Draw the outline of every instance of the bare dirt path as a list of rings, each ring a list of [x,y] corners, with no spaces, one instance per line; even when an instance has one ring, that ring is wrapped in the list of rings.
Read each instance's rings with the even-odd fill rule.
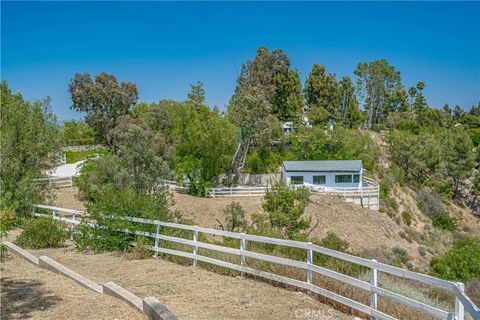
[[[254,320],[277,319],[296,319],[305,318],[305,312],[315,312],[318,317],[319,313],[326,319],[354,319],[353,316],[344,314],[314,299],[303,293],[291,291],[250,279],[222,275],[197,267],[181,265],[160,259],[129,260],[123,255],[110,253],[98,254],[88,254],[80,253],[71,247],[61,249],[29,250],[36,255],[46,255],[58,261],[66,266],[99,283],[113,281],[142,298],[149,296],[154,296],[167,306],[179,319],[250,319]]]
[[[146,317],[123,302],[112,297],[98,294],[80,286],[71,280],[52,272],[41,269],[13,255],[9,255],[5,261],[0,263],[1,277],[1,311],[0,316],[1,320],[18,319],[43,319],[47,320],[68,319],[80,320],[89,319],[95,320],[102,319],[130,319],[134,320],[146,319]]]

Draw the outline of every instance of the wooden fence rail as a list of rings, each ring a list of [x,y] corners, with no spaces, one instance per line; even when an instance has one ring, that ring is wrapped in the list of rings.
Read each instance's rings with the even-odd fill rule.
[[[480,310],[464,292],[463,284],[444,280],[392,266],[378,262],[322,247],[311,243],[273,238],[242,233],[238,233],[196,226],[130,217],[124,217],[123,219],[131,222],[156,226],[155,233],[141,231],[115,230],[155,239],[155,245],[150,248],[155,254],[162,253],[192,259],[195,266],[198,261],[204,262],[245,273],[282,283],[310,291],[364,313],[376,319],[396,319],[391,316],[377,309],[377,296],[383,297],[429,315],[437,319],[464,320],[465,309],[474,320],[480,320]],[[386,289],[379,286],[377,280],[378,272],[420,282],[430,286],[452,292],[455,297],[455,311],[446,311]],[[313,253],[318,253],[369,268],[371,272],[371,281],[367,282],[341,273],[318,266],[313,263]],[[370,292],[372,302],[369,306],[316,286],[312,280],[315,273]],[[294,260],[246,250],[246,241],[277,245],[286,247],[304,249],[306,253],[306,261]],[[245,265],[245,258],[250,258],[276,264],[288,266],[306,271],[306,280],[302,281],[254,269]],[[89,215],[82,211],[42,205],[38,205],[33,208],[32,216],[50,216],[54,219],[70,223],[73,233],[77,224],[84,223],[75,218]],[[199,241],[198,233],[240,239],[240,248],[233,248]],[[238,264],[209,257],[199,254],[198,248],[239,256]],[[161,227],[165,227],[193,231],[193,239],[180,238],[161,234]],[[166,241],[191,246],[192,252],[180,251],[161,247],[162,241]],[[62,216],[58,212],[64,212],[73,216],[73,220]],[[38,213],[36,209],[48,210],[53,214]],[[87,223],[93,227],[94,223]]]

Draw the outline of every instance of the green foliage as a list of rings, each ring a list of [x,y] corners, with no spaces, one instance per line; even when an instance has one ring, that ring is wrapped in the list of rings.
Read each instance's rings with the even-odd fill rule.
[[[42,178],[44,169],[50,164],[54,163],[54,156],[60,145],[60,137],[56,119],[49,107],[50,99],[32,102],[27,101],[19,94],[12,94],[6,82],[1,82],[0,86],[1,94],[0,139],[2,160],[0,165],[0,209],[9,208],[14,210],[18,216],[25,216],[29,214],[32,204],[42,202],[48,189],[38,183],[32,183],[33,179]]]
[[[480,242],[478,239],[468,238],[459,240],[442,258],[433,258],[430,264],[430,272],[435,276],[449,280],[465,282],[472,279],[480,279]]]
[[[244,231],[246,227],[245,211],[242,207],[239,202],[232,201],[231,203],[227,205],[223,212],[225,216],[226,226],[227,230],[233,232],[238,231]]]
[[[369,270],[365,267],[339,259],[324,255],[315,253],[313,259],[314,257],[314,263],[325,268],[346,274],[350,276],[357,277],[363,274]],[[321,241],[315,240],[311,241],[320,246],[328,248],[334,250],[346,253],[352,253],[348,251],[349,245],[347,241],[342,239],[332,232],[328,232],[327,234]]]
[[[99,74],[93,79],[89,73],[80,74],[76,73],[69,83],[69,91],[73,102],[72,107],[76,110],[86,113],[86,121],[91,128],[95,131],[97,142],[104,143],[109,143],[107,136],[109,131],[115,127],[120,116],[128,114],[131,107],[137,102],[138,96],[136,85],[129,82],[123,82],[118,83],[116,78],[112,75],[104,72]]]
[[[362,160],[364,168],[371,170],[377,165],[379,156],[379,148],[372,140],[368,133],[360,130],[352,129],[336,128],[331,135],[327,135],[323,129],[317,126],[311,129],[306,129],[302,131],[298,131],[291,136],[292,146],[292,152],[295,153],[300,160],[345,160],[358,159]]]
[[[447,213],[442,213],[444,214],[434,215],[432,218],[432,222],[433,226],[439,229],[450,231],[454,231],[458,228],[458,224],[455,218],[450,217]]]
[[[410,212],[406,211],[405,210],[402,214],[402,216],[403,220],[406,225],[410,226],[412,222],[412,214]]]
[[[65,151],[64,153],[66,156],[66,163],[69,164],[75,163],[82,160],[85,160],[98,154],[99,155],[103,155],[108,153],[107,149],[103,148],[98,148],[96,149],[89,150],[71,151]]]
[[[307,189],[302,188],[292,189],[280,183],[273,185],[271,189],[267,191],[262,206],[267,215],[256,215],[252,216],[255,225],[261,229],[267,224],[275,230],[278,230],[282,237],[293,239],[300,236],[300,232],[304,230],[310,226],[310,219],[302,217],[306,206],[309,201],[309,193]]]
[[[130,254],[129,256],[133,259],[146,259],[151,257],[152,256],[152,252],[151,248],[153,245],[153,240],[145,237],[137,236],[135,240],[135,244],[130,250]]]
[[[88,126],[85,122],[81,121],[67,121],[62,125],[61,131],[63,138],[67,146],[90,145],[95,144],[95,133],[93,129]]]
[[[480,128],[474,128],[476,129],[471,129],[469,130],[469,134],[473,144],[477,147],[480,145]]]
[[[121,232],[121,230],[139,230],[149,232],[155,232],[154,225],[137,224],[124,220],[123,217],[135,217],[147,219],[166,221],[164,222],[174,221],[175,217],[168,209],[173,203],[170,195],[165,192],[158,192],[151,194],[138,193],[134,190],[128,189],[115,189],[108,187],[102,190],[93,200],[87,203],[86,208],[96,222],[98,226],[94,227],[82,226],[78,228],[79,234],[76,239],[76,245],[79,250],[110,251],[129,251],[132,243],[135,239],[134,235]]]
[[[393,97],[397,89],[400,81],[400,73],[384,59],[380,59],[369,63],[359,63],[354,73],[358,77],[357,82],[357,88],[360,96],[364,102],[364,108],[369,112],[365,124],[367,128],[372,128],[376,125],[381,123],[386,117],[389,110],[388,105],[390,104],[389,97]]]
[[[341,117],[341,112],[338,107],[340,104],[339,88],[334,74],[326,74],[326,68],[317,64],[314,64],[312,70],[306,80],[304,91],[305,100],[309,110],[322,109],[327,111],[330,119],[335,119]],[[311,119],[313,124],[322,124],[320,119],[312,118],[309,112],[309,119]],[[313,111],[312,116],[320,113]]]
[[[457,230],[457,223],[455,219],[451,217],[446,213],[439,197],[435,194],[425,189],[421,189],[417,194],[417,202],[419,207],[421,211],[432,219],[432,223],[434,227],[445,230],[452,231]]]
[[[45,248],[53,248],[63,246],[69,234],[69,232],[65,230],[66,226],[63,222],[56,221],[50,218],[40,218],[33,218],[25,221],[22,227],[23,229],[22,233],[17,238],[15,243],[24,248],[38,249]]]

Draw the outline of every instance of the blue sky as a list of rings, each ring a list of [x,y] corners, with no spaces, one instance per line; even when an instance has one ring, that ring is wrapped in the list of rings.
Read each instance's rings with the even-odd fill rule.
[[[114,74],[120,80],[127,80],[137,84],[141,101],[152,102],[165,98],[185,99],[190,84],[198,80],[204,82],[207,104],[224,109],[235,87],[235,80],[243,62],[253,57],[258,46],[265,45],[271,49],[282,48],[288,55],[304,81],[314,63],[322,64],[339,78],[345,75],[353,77],[353,71],[358,62],[367,62],[384,57],[400,71],[404,83],[408,87],[421,80],[427,83],[425,92],[429,105],[439,107],[446,103],[469,108],[480,101],[480,2],[405,2],[401,3],[393,2],[304,2],[300,3],[278,2],[176,2],[1,2],[1,78],[8,81],[12,91],[20,91],[28,100],[51,96],[53,109],[61,121],[82,116],[70,109],[71,102],[68,93],[68,83],[75,72],[88,72],[95,74],[104,71]]]

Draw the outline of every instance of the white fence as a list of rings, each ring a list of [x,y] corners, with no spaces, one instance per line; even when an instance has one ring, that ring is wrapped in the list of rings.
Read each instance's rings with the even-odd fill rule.
[[[192,259],[195,266],[198,260],[208,263],[245,273],[271,280],[313,292],[378,319],[396,319],[384,312],[378,310],[378,297],[382,297],[424,313],[438,319],[464,320],[465,309],[474,320],[480,320],[480,310],[464,292],[464,285],[395,267],[389,265],[336,251],[310,243],[259,236],[167,222],[128,217],[123,219],[131,222],[155,226],[156,233],[124,230],[121,231],[151,238],[155,240],[155,245],[150,248],[155,254],[162,253]],[[455,311],[446,311],[383,288],[378,285],[378,276],[379,272],[423,283],[430,286],[452,292],[455,297]],[[367,282],[314,264],[313,258],[315,252],[369,268],[371,272],[371,281]],[[370,292],[371,302],[369,306],[317,286],[312,280],[315,273]],[[305,250],[306,261],[301,261],[278,257],[247,250],[246,245],[247,241],[301,249]],[[259,270],[246,266],[246,257],[271,263],[298,268],[305,271],[306,277],[305,281],[290,278]],[[81,216],[89,216],[84,212],[75,210],[42,205],[36,205],[31,213],[35,216],[53,216],[53,219],[70,223],[74,234],[75,226],[81,223],[76,217]],[[240,245],[238,249],[199,241],[199,233],[239,239]],[[238,264],[216,259],[199,254],[198,247],[214,251],[239,256]],[[193,240],[165,235],[161,233],[161,227],[193,231]],[[166,241],[191,246],[193,251],[188,252],[169,249],[161,247],[160,241]],[[52,211],[51,215],[35,212],[36,208]],[[60,216],[61,211],[73,216],[72,219]]]
[[[33,179],[33,182],[39,184],[43,185],[47,185],[50,187],[73,187],[73,177],[49,177],[47,178]]]

